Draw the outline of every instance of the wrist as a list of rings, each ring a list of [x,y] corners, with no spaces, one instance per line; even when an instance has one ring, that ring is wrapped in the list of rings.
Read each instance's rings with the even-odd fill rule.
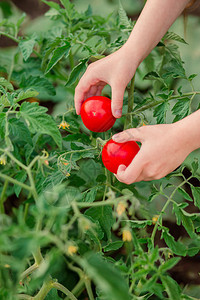
[[[178,130],[177,134],[177,138],[181,139],[182,143],[183,141],[182,146],[187,148],[189,152],[189,153],[199,148],[200,148],[200,129],[199,131],[200,125],[200,110],[197,110],[197,111],[188,116],[181,120],[173,124]]]

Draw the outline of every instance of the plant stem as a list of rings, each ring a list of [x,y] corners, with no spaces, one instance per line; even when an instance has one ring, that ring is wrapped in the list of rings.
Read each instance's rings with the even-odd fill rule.
[[[85,282],[85,284],[89,298],[89,300],[94,300],[94,297],[93,292],[91,286],[91,281],[88,279],[86,279]]]
[[[6,192],[8,185],[8,180],[5,180],[1,195],[0,200],[0,213],[3,213],[1,214],[5,213],[4,207],[4,203],[6,199],[5,195],[6,197]]]
[[[56,282],[54,282],[53,284],[52,282],[52,287],[57,289],[58,290],[62,291],[65,295],[67,295],[70,300],[77,300],[77,299],[72,292],[71,292],[65,287],[61,284]]]
[[[36,250],[33,254],[34,260],[35,258],[35,263],[38,265],[40,265],[43,260],[43,256],[42,256],[40,248],[38,248],[37,251]]]
[[[32,188],[29,186],[23,183],[18,181],[15,179],[13,179],[13,178],[1,173],[0,174],[0,178],[2,178],[6,180],[7,180],[12,183],[20,186],[25,189],[29,191],[32,191]]]
[[[125,130],[131,127],[132,127],[132,115],[130,114],[133,110],[134,98],[134,89],[135,75],[134,75],[131,81],[130,88],[128,92],[128,101],[127,116],[125,120],[124,129]]]
[[[127,115],[135,115],[139,113],[140,112],[144,111],[157,105],[163,103],[167,101],[165,100],[161,100],[153,102],[152,102],[146,105],[141,106],[143,107],[139,107],[139,108],[134,110],[134,112],[129,112],[129,113],[124,115],[124,116]],[[169,97],[168,101],[170,101],[176,99],[183,99],[183,98],[195,95],[200,94],[200,91],[194,91],[196,92],[191,92],[183,94],[182,96],[176,95]]]
[[[35,297],[32,298],[35,300],[41,300],[45,299],[46,296],[53,287],[52,286],[52,281],[50,278],[48,279],[43,283],[42,287],[38,293]]]
[[[151,238],[152,244],[153,245],[154,245],[154,241],[156,232],[162,215],[165,211],[169,204],[171,202],[174,195],[178,189],[179,188],[190,180],[193,176],[192,174],[188,179],[186,179],[175,188],[171,194],[170,197],[169,197],[165,195],[165,196],[169,198],[168,199],[163,207],[163,208],[154,227]]]
[[[38,264],[36,263],[34,263],[34,264],[24,271],[21,275],[21,280],[23,280],[29,275],[33,272],[38,268]]]

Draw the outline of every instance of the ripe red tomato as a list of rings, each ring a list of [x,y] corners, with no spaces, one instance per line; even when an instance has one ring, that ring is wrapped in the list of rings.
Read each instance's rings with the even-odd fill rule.
[[[84,101],[81,107],[81,117],[84,124],[88,129],[94,132],[104,132],[110,129],[114,124],[116,120],[116,118],[112,115],[111,106],[111,101],[109,98],[101,96],[92,96],[94,97],[90,97]]]
[[[114,141],[111,138],[104,146],[102,152],[102,160],[105,167],[111,172],[116,174],[118,169],[119,165],[123,164],[123,165],[127,166],[131,163],[133,159],[140,149],[139,145],[134,141],[130,141],[123,143],[118,143]]]

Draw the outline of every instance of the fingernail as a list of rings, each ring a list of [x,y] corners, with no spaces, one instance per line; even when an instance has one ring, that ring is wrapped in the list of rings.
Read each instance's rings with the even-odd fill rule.
[[[122,111],[120,110],[115,110],[114,113],[116,115],[114,116],[118,118],[121,117],[122,113]]]

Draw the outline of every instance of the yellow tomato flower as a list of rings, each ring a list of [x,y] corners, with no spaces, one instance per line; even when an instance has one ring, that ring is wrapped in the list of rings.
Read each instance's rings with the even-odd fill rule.
[[[76,246],[72,245],[70,245],[69,247],[68,245],[67,251],[68,255],[72,255],[71,256],[75,254],[76,252],[77,254],[78,248]]]
[[[118,216],[121,216],[124,212],[126,208],[126,206],[123,202],[119,202],[117,206],[117,210],[116,208]]]
[[[63,121],[58,125],[59,129],[61,128],[64,129],[66,128],[69,129],[70,126],[69,123],[65,122],[67,121]]]
[[[152,217],[152,222],[154,226],[158,220],[159,216],[160,215],[156,215]]]
[[[0,159],[0,164],[2,165],[6,165],[6,158],[3,156],[1,156]]]
[[[125,229],[124,229],[122,233],[122,239],[125,243],[126,241],[129,242],[132,240],[132,235],[130,231],[131,230]]]

